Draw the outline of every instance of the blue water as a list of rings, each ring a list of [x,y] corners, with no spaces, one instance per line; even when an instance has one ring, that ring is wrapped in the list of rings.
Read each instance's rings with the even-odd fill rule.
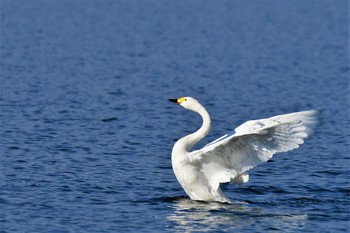
[[[0,232],[190,232],[194,231],[227,232],[350,232],[349,117],[349,5],[347,0],[244,1],[206,0],[178,1],[46,0],[1,0],[0,4],[1,20],[1,53]],[[201,124],[200,117],[166,101],[180,96],[194,96],[209,110],[213,121],[212,133],[196,147],[203,146],[248,120],[296,111],[317,108],[323,109],[323,123],[309,140],[297,150],[277,155],[271,161],[251,170],[248,184],[228,186],[225,193],[235,202],[231,205],[190,201],[176,180],[171,168],[171,149],[177,139],[197,129]]]

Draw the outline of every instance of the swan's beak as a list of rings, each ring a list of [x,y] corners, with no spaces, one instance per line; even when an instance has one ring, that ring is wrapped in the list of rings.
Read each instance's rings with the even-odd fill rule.
[[[174,99],[169,99],[169,101],[179,104],[180,104],[185,101],[185,97],[180,97],[182,98]]]
[[[178,99],[169,99],[169,101],[175,103],[180,104],[178,101]]]

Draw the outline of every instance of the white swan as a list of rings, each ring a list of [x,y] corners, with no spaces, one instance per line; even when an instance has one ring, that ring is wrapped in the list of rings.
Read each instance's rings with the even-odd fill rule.
[[[220,184],[229,182],[240,183],[245,183],[250,179],[246,172],[259,164],[268,160],[276,153],[280,152],[284,152],[298,148],[311,133],[318,122],[319,111],[313,110],[298,112],[276,116],[269,118],[249,121],[241,125],[233,131],[208,144],[201,149],[190,152],[190,150],[196,143],[207,135],[211,126],[210,116],[206,110],[198,101],[191,97],[184,97],[176,99],[168,99],[172,102],[176,103],[189,110],[199,113],[203,119],[203,124],[199,130],[178,140],[175,144],[172,151],[172,166],[177,179],[189,197],[194,200],[226,202],[230,202],[229,198],[225,196],[220,187]]]

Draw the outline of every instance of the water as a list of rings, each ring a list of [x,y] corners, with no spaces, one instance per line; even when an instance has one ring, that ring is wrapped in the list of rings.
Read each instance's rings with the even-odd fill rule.
[[[1,87],[0,232],[185,232],[198,231],[223,232],[348,232],[349,228],[349,61],[348,56],[349,10],[348,1],[300,1],[119,1],[59,0],[46,1],[2,0],[1,5]],[[231,205],[215,203],[196,202],[188,199],[173,175],[170,159],[171,149],[177,139],[197,129],[201,124],[198,116],[168,102],[168,98],[185,96],[196,97],[209,111],[213,120],[213,131],[197,147],[204,145],[249,119],[262,118],[284,113],[315,108],[324,108],[322,125],[313,137],[297,150],[279,155],[250,172],[250,182],[240,186],[230,185],[225,192],[235,202]]]

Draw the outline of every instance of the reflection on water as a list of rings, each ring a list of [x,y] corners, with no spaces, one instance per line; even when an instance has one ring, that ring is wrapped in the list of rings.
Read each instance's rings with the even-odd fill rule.
[[[257,230],[255,224],[259,223],[260,228],[264,225],[264,229],[259,230],[268,230],[277,231],[282,230],[285,232],[300,230],[304,227],[307,219],[307,214],[291,214],[278,212],[274,213],[265,213],[261,208],[252,208],[246,203],[242,202],[238,202],[230,204],[225,204],[210,202],[201,202],[189,200],[184,198],[173,202],[171,206],[174,212],[166,218],[174,224],[174,229],[179,232],[187,232],[198,231],[202,232],[220,230],[220,231],[235,230]]]

